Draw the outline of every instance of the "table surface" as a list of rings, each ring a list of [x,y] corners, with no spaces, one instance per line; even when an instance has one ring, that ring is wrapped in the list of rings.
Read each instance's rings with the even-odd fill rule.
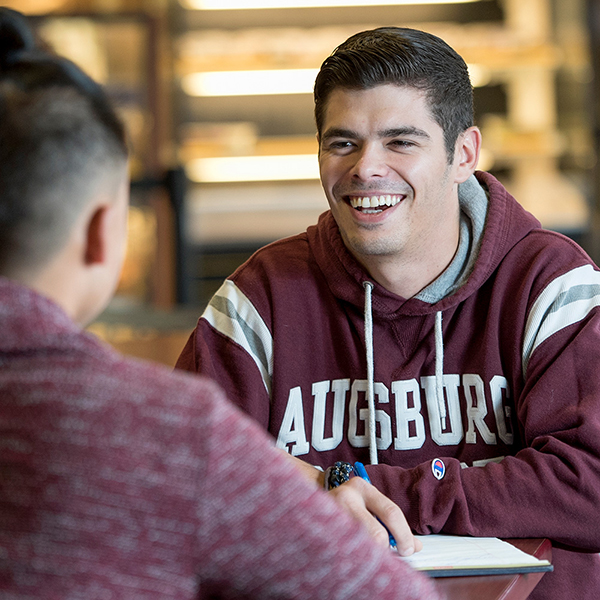
[[[439,589],[445,593],[448,600],[525,600],[545,573],[541,572],[513,575],[496,575],[438,578],[434,580]],[[522,550],[540,559],[551,561],[551,542],[546,539],[506,539],[512,544]]]

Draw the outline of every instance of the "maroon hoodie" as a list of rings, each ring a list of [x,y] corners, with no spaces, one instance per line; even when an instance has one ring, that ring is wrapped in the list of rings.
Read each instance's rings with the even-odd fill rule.
[[[415,532],[507,537],[549,537],[553,542],[554,573],[546,574],[530,598],[600,599],[600,388],[600,272],[583,250],[567,237],[541,228],[539,222],[522,208],[490,174],[477,173],[490,202],[473,269],[457,290],[436,301],[399,297],[375,283],[345,248],[334,220],[328,211],[306,233],[263,247],[227,280],[211,301],[178,361],[178,367],[213,376],[236,402],[277,438],[277,445],[323,469],[337,460],[369,462],[377,445],[377,463],[366,468],[374,484],[401,507]],[[366,397],[372,389],[375,427],[370,438]],[[365,309],[365,281],[373,282],[371,308]],[[368,378],[367,349],[373,350],[373,378]],[[372,316],[372,335],[364,335]]]

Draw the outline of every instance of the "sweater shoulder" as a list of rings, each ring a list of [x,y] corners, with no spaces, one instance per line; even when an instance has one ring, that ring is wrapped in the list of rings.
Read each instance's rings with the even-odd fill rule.
[[[238,280],[254,276],[258,272],[271,272],[284,273],[292,269],[297,269],[299,265],[309,263],[311,253],[307,233],[303,232],[294,236],[275,241],[259,249],[243,264],[234,272],[230,279]]]
[[[593,272],[599,269],[584,250],[573,240],[557,232],[541,228],[532,230],[508,251],[495,271],[493,281],[497,290],[504,289],[507,296],[508,304],[521,303],[525,296],[528,300],[526,305],[530,306],[550,286],[556,287],[555,282],[565,280],[585,283],[595,279]]]
[[[591,265],[597,270],[596,265],[582,247],[569,237],[555,231],[539,228],[531,231],[507,253],[504,262],[518,261],[527,264],[531,270],[541,275],[545,274],[549,277],[556,277],[563,273],[583,265]]]
[[[164,365],[123,355],[91,333],[80,332],[68,335],[53,347],[41,347],[35,352],[28,351],[11,359],[11,364],[20,370],[36,370],[39,376],[49,381],[56,381],[56,389],[61,390],[63,386],[61,380],[64,376],[68,383],[64,385],[65,391],[76,396],[95,398],[108,405],[112,402],[126,403],[136,406],[146,402],[158,407],[178,405],[182,409],[187,406],[194,410],[223,396],[218,384],[209,379],[170,368]]]
[[[302,233],[295,236],[279,240],[265,246],[257,251],[228,278],[254,303],[262,306],[266,298],[277,295],[285,295],[287,290],[293,289],[297,291],[299,286],[306,285],[317,276],[318,268],[306,233]]]

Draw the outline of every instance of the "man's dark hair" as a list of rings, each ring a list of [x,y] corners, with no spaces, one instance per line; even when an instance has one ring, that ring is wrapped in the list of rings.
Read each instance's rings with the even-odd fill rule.
[[[73,223],[94,193],[102,186],[116,185],[118,168],[124,168],[128,152],[124,129],[102,88],[73,63],[39,48],[25,18],[21,14],[6,8],[0,8],[0,273],[34,266],[49,258],[64,242]]]
[[[327,102],[332,91],[339,88],[352,89],[368,89],[384,84],[413,87],[424,92],[428,101],[432,116],[442,129],[449,161],[453,159],[455,145],[458,135],[473,125],[473,93],[466,63],[451,47],[438,37],[422,31],[407,28],[383,27],[354,34],[336,49],[323,63],[315,81],[314,94],[317,131],[321,134]]]

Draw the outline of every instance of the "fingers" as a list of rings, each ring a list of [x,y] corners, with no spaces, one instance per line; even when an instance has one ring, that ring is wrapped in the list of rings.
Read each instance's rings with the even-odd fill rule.
[[[403,556],[407,556],[412,554],[422,548],[422,544],[416,540],[400,508],[388,498],[377,490],[374,486],[367,484],[364,490],[365,505],[367,510],[381,520],[381,521],[393,535],[396,541],[398,552]]]
[[[405,518],[399,507],[381,493],[377,489],[360,478],[356,477],[329,492],[341,504],[357,519],[362,522],[377,543],[384,545],[389,545],[389,535],[382,523],[387,527],[396,540],[398,551],[402,556],[407,556],[421,549],[422,545],[415,539]]]
[[[389,546],[389,537],[387,532],[382,525],[366,507],[367,502],[363,494],[363,490],[357,488],[366,488],[367,484],[364,481],[364,486],[361,484],[351,483],[350,481],[329,492],[355,519],[360,521],[374,540],[380,545],[385,546]]]

